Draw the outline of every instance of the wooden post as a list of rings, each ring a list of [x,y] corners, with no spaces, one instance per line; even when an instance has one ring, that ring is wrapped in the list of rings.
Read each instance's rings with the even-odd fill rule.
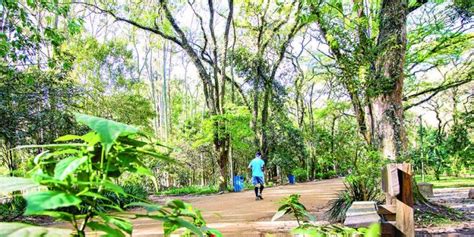
[[[412,178],[412,174],[411,165],[403,163],[400,168],[399,166],[398,173],[398,177],[400,185],[400,192],[397,196],[396,211],[396,226],[405,236],[410,237],[414,237],[414,211],[413,207],[414,203],[413,195]]]
[[[387,217],[392,217],[389,219],[386,218],[387,221],[393,220],[393,210],[395,210],[395,222],[393,226],[390,222],[384,223],[383,228],[385,231],[386,235],[382,234],[384,236],[399,236],[414,237],[414,211],[413,207],[414,203],[412,181],[412,168],[410,164],[404,163],[402,164],[389,164],[384,168],[382,178],[382,188],[386,195],[386,205],[379,206],[379,213]]]

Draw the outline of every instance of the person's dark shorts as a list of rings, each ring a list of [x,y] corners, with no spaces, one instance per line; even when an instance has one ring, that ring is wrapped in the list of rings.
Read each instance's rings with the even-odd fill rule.
[[[257,184],[264,185],[264,178],[262,177],[257,176],[253,176],[252,179],[252,183],[255,187]]]

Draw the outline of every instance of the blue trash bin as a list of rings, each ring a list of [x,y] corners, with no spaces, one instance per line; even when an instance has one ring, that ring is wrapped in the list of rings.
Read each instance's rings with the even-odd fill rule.
[[[290,174],[289,176],[288,174],[288,178],[289,184],[294,185],[295,183],[295,176]]]
[[[233,182],[234,192],[239,192],[243,190],[244,188],[244,181],[242,176],[234,176],[233,178]]]

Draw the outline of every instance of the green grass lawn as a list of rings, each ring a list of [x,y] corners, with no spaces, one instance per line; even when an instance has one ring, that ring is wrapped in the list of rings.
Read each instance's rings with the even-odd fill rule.
[[[436,180],[433,176],[425,176],[425,182],[433,184],[434,188],[451,188],[470,187],[474,187],[474,176],[466,177],[458,177],[444,176],[440,177],[440,180]],[[417,182],[421,182],[421,175],[416,175],[415,177]]]

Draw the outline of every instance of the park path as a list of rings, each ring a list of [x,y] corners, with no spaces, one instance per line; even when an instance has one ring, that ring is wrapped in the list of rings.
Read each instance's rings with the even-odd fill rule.
[[[296,222],[285,218],[271,223],[271,219],[278,207],[278,201],[291,194],[296,193],[301,195],[301,202],[308,208],[310,212],[319,216],[330,200],[335,199],[340,191],[344,189],[343,180],[342,178],[335,179],[280,186],[265,189],[263,193],[264,200],[259,201],[255,201],[253,190],[235,193],[229,193],[220,195],[200,196],[191,196],[177,197],[183,200],[190,203],[196,208],[200,209],[209,227],[215,228],[221,231],[224,236],[265,236],[265,233],[272,233],[276,236],[285,236],[291,228],[296,226]],[[134,228],[133,235],[142,237],[161,236],[163,232],[160,223],[155,220],[139,219],[133,221]],[[157,202],[164,202],[169,198],[158,197],[154,198]]]

